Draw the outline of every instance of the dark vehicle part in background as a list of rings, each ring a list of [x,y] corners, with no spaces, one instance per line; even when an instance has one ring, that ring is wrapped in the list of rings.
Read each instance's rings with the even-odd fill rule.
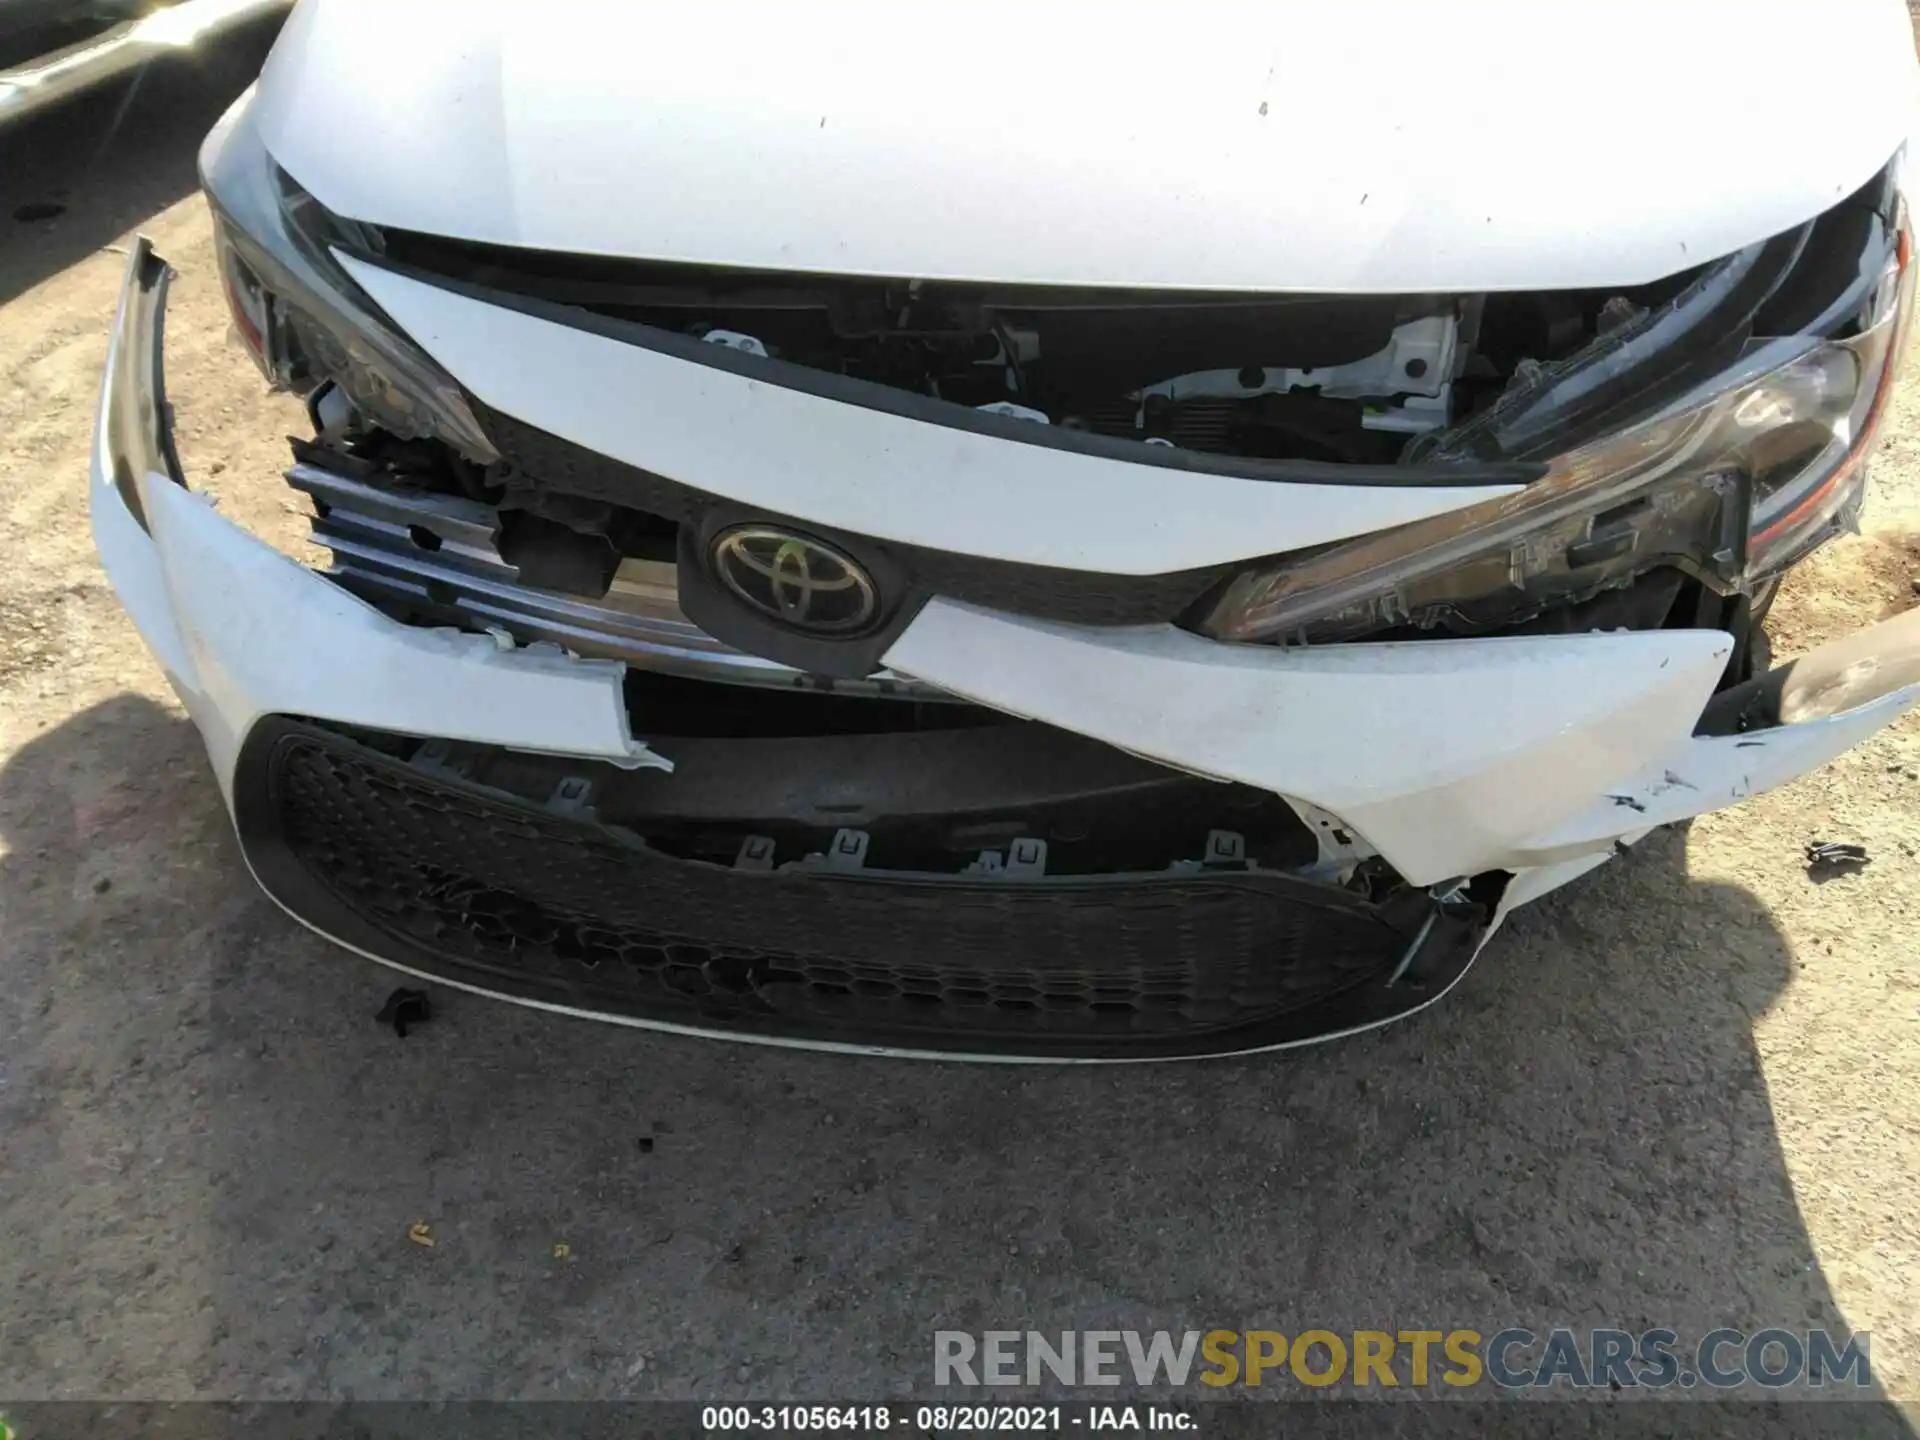
[[[0,0],[0,127],[19,121],[69,97],[133,71],[154,60],[188,53],[226,33],[286,12],[293,0],[173,0],[155,5],[126,0]]]

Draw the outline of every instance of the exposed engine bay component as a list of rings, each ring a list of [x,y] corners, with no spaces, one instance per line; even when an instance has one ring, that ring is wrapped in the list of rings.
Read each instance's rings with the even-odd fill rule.
[[[1629,292],[1361,296],[1142,291],[795,274],[530,251],[381,229],[332,217],[264,154],[248,130],[210,143],[206,184],[220,222],[223,266],[239,329],[270,379],[300,391],[330,378],[368,424],[404,438],[439,438],[472,464],[498,457],[467,396],[413,342],[385,325],[338,257],[358,257],[433,279],[703,340],[714,346],[1005,416],[1046,419],[1056,428],[1256,460],[1394,466],[1412,438],[1460,435],[1495,400],[1514,404],[1515,379],[1544,375],[1605,333],[1621,348],[1636,331],[1628,316],[1651,314],[1688,282],[1685,274]]]
[[[1456,325],[1452,315],[1429,315],[1394,326],[1394,334],[1382,348],[1350,364],[1274,370],[1250,364],[1237,371],[1199,371],[1151,384],[1140,392],[1140,399],[1193,399],[1197,396],[1230,397],[1274,396],[1292,390],[1315,390],[1335,399],[1363,399],[1370,396],[1439,396],[1452,378]]]
[[[1755,598],[1779,571],[1855,514],[1864,477],[1859,467],[1899,341],[1907,236],[1889,170],[1814,220],[1726,258],[1628,293],[1371,297],[1132,293],[775,274],[516,251],[332,224],[283,177],[275,182],[296,262],[329,234],[337,251],[370,253],[503,296],[522,295],[693,339],[746,356],[824,371],[1048,428],[1216,454],[1396,465],[1550,464],[1552,472],[1518,494],[1227,576],[1196,573],[1136,603],[1100,577],[1056,572],[1073,596],[1035,598],[1041,586],[954,572],[932,548],[903,558],[908,588],[1025,612],[1113,625],[1183,617],[1217,639],[1327,642],[1381,635],[1492,634],[1673,572],[1725,596]],[[699,500],[636,468],[614,484],[602,457],[519,443],[527,428],[442,380],[400,381],[411,342],[379,340],[365,363],[331,356],[343,324],[302,319],[303,305],[236,284],[234,313],[265,338],[269,370],[292,384],[325,376],[315,402],[316,428],[334,444],[381,430],[447,441],[431,484],[508,511],[525,511],[594,541],[585,549],[517,521],[504,555],[533,585],[599,601],[623,561],[668,560],[678,528],[699,517]],[[799,668],[852,677],[878,662],[872,648],[838,663],[813,655]],[[311,267],[350,286],[331,250]],[[723,628],[736,649],[765,648]]]
[[[1668,302],[1649,309],[1614,304],[1604,332],[1562,362],[1523,368],[1493,404],[1449,430],[1415,439],[1409,454],[1427,460],[1551,458],[1550,472],[1515,495],[1252,570],[1226,586],[1201,628],[1225,640],[1336,641],[1392,631],[1483,634],[1636,582],[1658,568],[1673,567],[1722,595],[1759,598],[1783,570],[1828,536],[1855,523],[1865,483],[1865,464],[1904,342],[1915,281],[1909,221],[1887,174],[1815,221],[1708,267]]]
[[[1151,409],[1162,415],[1190,400],[1251,401],[1259,397],[1307,390],[1327,399],[1367,401],[1359,420],[1363,429],[1413,433],[1440,428],[1451,419],[1450,390],[1457,363],[1457,321],[1453,315],[1426,316],[1397,325],[1388,344],[1374,354],[1346,364],[1305,368],[1248,366],[1235,370],[1217,369],[1186,374],[1150,385],[1137,394],[1136,428],[1146,430]]]
[[[1155,383],[1138,392],[1143,401],[1154,396],[1175,401],[1203,396],[1240,398],[1310,388],[1332,398],[1368,398],[1400,393],[1433,397],[1441,394],[1454,372],[1457,326],[1452,315],[1433,315],[1396,325],[1388,344],[1373,354],[1347,364],[1319,367],[1269,369],[1258,366],[1198,372]]]
[[[498,292],[549,301],[908,392],[1076,430],[1247,457],[1392,463],[1410,434],[1449,422],[1448,388],[1462,358],[1456,300],[1450,297],[1340,297],[1105,291],[720,271],[701,267],[533,254],[395,232],[376,237],[382,261]]]
[[[763,358],[767,357],[769,353],[763,342],[753,336],[734,331],[716,329],[707,331],[701,338],[707,342]]]
[[[1031,407],[1019,405],[1008,401],[995,401],[977,407],[980,411],[1043,424],[1051,423],[1050,417],[1044,412]]]
[[[234,31],[279,16],[292,0],[52,0],[0,0],[0,127],[22,121],[77,94],[99,87],[164,58],[203,53]]]

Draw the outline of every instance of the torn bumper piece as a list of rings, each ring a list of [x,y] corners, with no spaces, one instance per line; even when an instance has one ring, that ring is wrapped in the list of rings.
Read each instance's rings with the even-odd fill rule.
[[[143,237],[133,245],[109,352],[91,466],[91,518],[98,553],[120,598],[205,738],[227,799],[241,742],[261,716],[278,713],[497,743],[527,750],[597,757],[622,766],[669,765],[629,734],[618,663],[572,661],[556,646],[504,651],[491,636],[412,628],[393,621],[259,541],[185,487],[172,449],[162,366],[162,312],[169,271]]]
[[[1855,640],[1831,705],[1742,702],[1739,719],[1716,724],[1729,701],[1710,701],[1732,641],[1719,631],[1667,631],[1275,649],[1218,644],[1166,626],[1100,628],[1019,618],[943,599],[930,602],[885,654],[889,670],[1030,721],[1102,790],[1223,782],[1282,797],[1315,827],[1322,866],[1251,865],[1229,848],[1168,868],[1093,875],[1048,872],[1044,853],[1015,840],[1005,863],[942,875],[867,867],[856,830],[833,853],[775,867],[749,844],[730,865],[638,840],[631,816],[734,814],[727,782],[766,758],[709,756],[689,742],[630,733],[622,664],[399,623],[248,535],[184,488],[168,437],[159,334],[167,271],[143,239],[131,256],[101,401],[91,476],[93,524],[102,564],[203,734],[253,873],[294,917],[368,956],[445,982],[555,1010],[663,1029],[898,1053],[1006,1058],[1133,1059],[1243,1052],[1347,1033],[1420,1009],[1456,982],[1503,913],[1597,863],[1650,828],[1766,789],[1827,760],[1920,700],[1910,664],[1891,657],[1866,674],[1856,651],[1905,655],[1915,618]],[[1334,852],[1376,854],[1407,884],[1375,899],[1316,878]],[[1831,671],[1823,650],[1796,662],[1803,678]]]

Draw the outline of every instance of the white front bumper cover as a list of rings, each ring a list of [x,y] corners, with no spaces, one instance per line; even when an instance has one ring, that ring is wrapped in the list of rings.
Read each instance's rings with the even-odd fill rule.
[[[1858,635],[1845,642],[1846,708],[1734,735],[1696,736],[1695,728],[1730,655],[1731,637],[1712,630],[1342,645],[1296,650],[1221,645],[1165,626],[1101,630],[1032,620],[935,599],[885,654],[887,666],[983,704],[1084,734],[1179,769],[1277,791],[1329,834],[1377,852],[1412,884],[1438,886],[1490,871],[1512,872],[1496,918],[1595,866],[1651,829],[1761,793],[1829,761],[1920,701],[1911,660],[1920,611],[1882,625],[1884,646]],[[200,729],[229,806],[241,742],[262,717],[283,714],[635,766],[672,767],[629,732],[619,663],[573,659],[553,647],[505,648],[490,637],[403,626],[256,539],[184,487],[172,451],[162,378],[161,321],[167,270],[143,237],[133,247],[112,338],[91,459],[91,515],[99,557],[123,603]],[[1879,670],[1880,651],[1904,657]],[[1819,671],[1822,651],[1799,662]]]

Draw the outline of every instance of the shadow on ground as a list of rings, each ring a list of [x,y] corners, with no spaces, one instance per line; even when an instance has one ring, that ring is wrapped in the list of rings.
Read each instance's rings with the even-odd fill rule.
[[[276,19],[227,37],[220,45],[150,65],[134,75],[0,130],[0,304],[114,241],[137,224],[198,188],[195,159],[200,141],[227,106],[254,78],[279,27]]]
[[[372,1020],[394,977],[303,932],[251,888],[191,727],[147,701],[122,696],[30,741],[0,773],[0,891],[10,978],[0,1001],[0,1173],[8,1177],[0,1258],[0,1392],[18,1395],[888,1397],[930,1391],[934,1329],[1411,1329],[1665,1325],[1695,1339],[1716,1326],[1844,1329],[1793,1200],[1750,1027],[1787,981],[1792,964],[1767,916],[1744,891],[1684,879],[1684,836],[1668,833],[1523,915],[1437,1009],[1382,1033],[1284,1057],[1149,1068],[985,1068],[816,1056],[621,1031],[440,991],[434,1021],[402,1040]],[[1891,1405],[1853,1412],[1854,1434],[1910,1434]]]

